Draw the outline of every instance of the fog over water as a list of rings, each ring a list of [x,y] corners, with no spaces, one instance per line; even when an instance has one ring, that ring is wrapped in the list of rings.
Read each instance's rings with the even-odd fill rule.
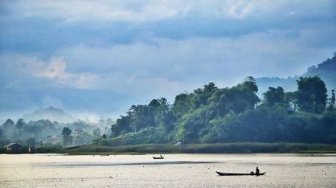
[[[145,187],[165,187],[169,188],[180,187],[261,187],[330,187],[336,186],[336,155],[332,154],[314,155],[306,154],[189,154],[170,154],[164,155],[165,159],[161,160],[153,160],[151,154],[143,155],[119,155],[101,156],[97,155],[75,156],[48,154],[35,154],[33,155],[0,155],[0,187]],[[242,173],[254,171],[256,166],[260,168],[261,172],[266,172],[266,175],[257,177],[253,176],[229,177],[218,176],[214,171],[231,172],[238,172]]]

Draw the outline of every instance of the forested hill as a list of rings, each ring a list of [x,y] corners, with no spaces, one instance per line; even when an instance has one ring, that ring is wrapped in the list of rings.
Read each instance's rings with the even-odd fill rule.
[[[328,89],[336,89],[336,52],[335,52],[333,57],[330,60],[329,58],[323,62],[315,66],[310,67],[304,75],[305,76],[314,76],[316,75],[320,77],[326,84]]]
[[[293,75],[292,77],[284,78],[272,77],[268,77],[256,78],[259,88],[260,91],[265,91],[267,90],[269,86],[280,86],[286,89],[287,90],[293,91],[297,88],[296,81],[299,77],[304,76],[319,76],[325,83],[328,90],[336,89],[336,53],[334,53],[334,55],[331,59],[329,58],[316,66],[309,67],[306,72],[301,75],[296,75],[298,76]]]
[[[24,120],[29,121],[37,121],[43,119],[52,121],[63,122],[71,122],[75,121],[75,118],[74,118],[70,115],[62,110],[51,106],[52,107],[45,108],[40,109],[34,112],[29,114],[25,114],[23,117]]]
[[[132,105],[126,116],[121,116],[111,128],[111,137],[103,140],[101,144],[108,145],[163,143],[216,143],[239,142],[290,142],[313,143],[336,143],[336,123],[335,94],[328,96],[325,84],[318,76],[300,78],[297,83],[297,91],[287,92],[281,87],[271,87],[264,93],[262,99],[257,96],[258,86],[256,80],[252,77],[246,78],[242,83],[230,88],[218,88],[214,83],[210,83],[201,88],[195,90],[191,93],[183,93],[176,96],[173,104],[169,104],[165,98],[155,99],[144,105]]]

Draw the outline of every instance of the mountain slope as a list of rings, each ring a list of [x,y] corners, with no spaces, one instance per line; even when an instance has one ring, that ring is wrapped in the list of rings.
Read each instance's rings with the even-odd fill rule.
[[[74,118],[70,115],[66,113],[61,109],[56,108],[51,106],[51,107],[46,108],[44,109],[40,109],[30,114],[27,114],[23,116],[23,120],[24,119],[28,121],[35,121],[43,119],[47,119],[51,121],[65,122],[69,122],[74,121]]]
[[[331,89],[336,89],[336,52],[333,57],[330,59],[329,58],[316,66],[309,67],[306,72],[301,75],[292,77],[285,78],[273,77],[267,77],[255,78],[258,84],[260,94],[264,92],[270,87],[282,86],[285,90],[289,91],[293,91],[297,89],[296,86],[297,88],[296,80],[300,77],[315,76],[319,76],[325,83],[328,90],[329,91],[333,90]]]
[[[323,62],[315,66],[310,67],[304,75],[305,76],[314,76],[316,75],[320,77],[326,84],[328,89],[336,89],[336,53],[333,55],[335,56],[330,59],[329,58]]]

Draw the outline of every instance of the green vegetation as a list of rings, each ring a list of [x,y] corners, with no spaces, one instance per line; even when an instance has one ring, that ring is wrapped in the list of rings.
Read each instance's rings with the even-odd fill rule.
[[[335,151],[336,137],[336,119],[335,92],[332,88],[329,98],[326,85],[320,77],[311,75],[315,72],[321,74],[323,69],[329,73],[336,65],[336,55],[316,67],[309,68],[309,77],[301,77],[297,79],[297,91],[287,92],[280,86],[270,87],[263,93],[261,98],[257,95],[258,87],[256,80],[252,77],[248,77],[241,83],[233,87],[219,88],[212,82],[189,93],[180,93],[170,105],[165,98],[153,99],[148,104],[138,105],[132,105],[126,114],[117,119],[115,123],[111,121],[101,122],[111,126],[110,131],[104,131],[87,123],[80,121],[64,124],[47,120],[31,121],[27,123],[21,118],[15,123],[9,119],[0,127],[0,144],[4,145],[10,142],[20,142],[24,145],[37,145],[37,152],[83,153],[98,152],[134,152],[138,153],[151,152],[267,152],[282,152]],[[92,144],[79,147],[65,148],[68,146],[81,145]],[[329,74],[330,79],[335,78],[334,74]]]
[[[297,91],[286,93],[282,87],[270,87],[263,95],[263,100],[257,96],[258,87],[256,81],[251,77],[246,78],[243,82],[230,88],[218,88],[214,83],[210,83],[201,88],[195,90],[191,93],[183,93],[176,96],[174,102],[171,106],[165,98],[154,99],[147,105],[132,105],[126,116],[121,116],[111,127],[111,134],[108,136],[97,129],[91,127],[92,135],[78,129],[83,124],[73,123],[60,129],[57,122],[53,123],[47,120],[25,123],[21,118],[15,123],[11,120],[7,120],[0,129],[0,134],[3,138],[9,135],[13,138],[20,138],[20,134],[25,136],[24,148],[26,148],[30,145],[37,145],[36,137],[41,139],[44,135],[39,135],[39,130],[49,133],[58,132],[59,141],[55,143],[40,143],[36,148],[36,152],[43,153],[53,152],[75,154],[96,154],[139,153],[175,152],[194,153],[238,153],[261,152],[336,152],[336,112],[334,90],[329,100],[324,83],[318,76],[301,78],[297,81],[298,85]],[[87,135],[93,140],[93,145],[85,145],[78,147],[65,147],[84,140]],[[72,129],[76,129],[76,134],[72,137]],[[26,152],[27,148],[20,152]]]
[[[297,82],[298,84],[297,99],[297,103],[300,109],[303,111],[315,113],[323,113],[325,109],[326,105],[327,97],[327,91],[326,87],[324,83],[319,77],[315,76],[315,77],[300,78]]]
[[[64,127],[62,131],[63,140],[63,144],[66,145],[71,144],[73,140],[72,136],[70,136],[72,131],[70,128],[66,127]]]
[[[297,81],[298,89],[294,92],[285,92],[282,87],[270,87],[263,95],[263,101],[257,95],[258,87],[253,77],[249,77],[236,86],[229,88],[217,88],[213,82],[191,93],[183,93],[175,97],[175,102],[171,106],[165,98],[154,99],[147,105],[133,105],[125,116],[121,116],[111,128],[111,134],[110,138],[98,140],[97,145],[112,146],[143,144],[173,144],[179,142],[186,144],[200,144],[248,142],[276,143],[280,142],[293,143],[315,143],[336,144],[336,116],[335,103],[332,96],[328,101],[327,90],[323,81],[318,76],[301,78]]]

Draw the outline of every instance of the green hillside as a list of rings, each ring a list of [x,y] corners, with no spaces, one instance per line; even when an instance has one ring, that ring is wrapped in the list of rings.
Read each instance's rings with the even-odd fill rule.
[[[165,98],[153,99],[149,104],[141,105],[132,105],[126,116],[121,116],[112,127],[110,138],[100,140],[97,144],[112,146],[139,144],[154,144],[171,143],[198,144],[244,142],[278,142],[321,143],[336,144],[336,122],[335,95],[327,96],[327,90],[325,84],[318,76],[314,77],[302,77],[297,82],[297,90],[293,92],[287,92],[281,87],[271,87],[264,93],[262,99],[257,96],[258,87],[254,78],[248,77],[242,83],[230,88],[218,88],[214,83],[210,83],[189,93],[183,93],[176,96],[173,104],[169,104]]]

